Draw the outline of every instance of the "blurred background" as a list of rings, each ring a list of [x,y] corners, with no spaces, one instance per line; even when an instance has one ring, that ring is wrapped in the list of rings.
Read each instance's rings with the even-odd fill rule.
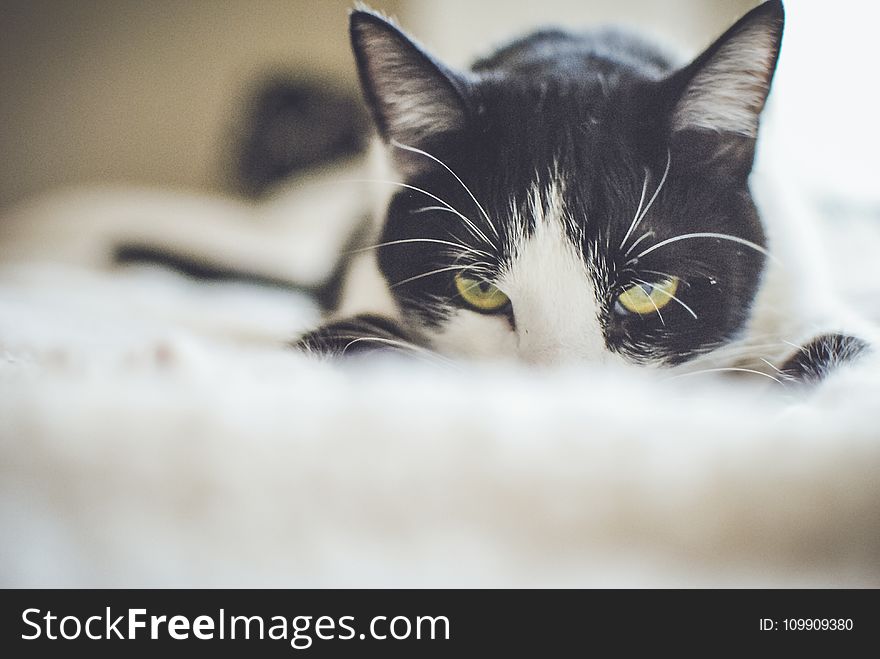
[[[147,3],[133,0],[0,0],[0,231],[13,232],[11,219],[22,202],[64,188],[110,184],[154,188],[157,193],[187,192],[238,201],[264,200],[299,173],[361,151],[370,132],[348,43],[347,18],[353,0],[153,0]],[[874,79],[877,60],[872,44],[880,7],[855,0],[822,3],[788,0],[782,52],[768,107],[763,116],[757,172],[771,174],[774,189],[782,178],[808,214],[827,219],[828,235],[841,236],[831,249],[844,257],[850,269],[833,273],[847,287],[870,273],[867,259],[852,258],[849,246],[875,240],[880,226],[880,191],[876,161],[880,140],[874,115],[880,99]],[[543,25],[580,29],[603,24],[622,24],[643,32],[687,62],[758,1],[754,0],[545,0],[540,3],[456,0],[374,0],[371,6],[390,15],[440,59],[460,67],[508,39]],[[315,240],[279,241],[264,234],[252,236],[254,243],[271,243],[272,258],[252,247],[251,262],[301,263],[317,250],[323,256],[338,251],[352,228],[345,221],[329,243],[322,228],[328,215],[359,217],[360,210],[333,208],[301,213],[294,234],[304,236],[302,223],[313,217]],[[128,209],[104,212],[104,232],[113,234],[122,214],[132,215],[144,205],[127,201]],[[191,251],[212,252],[162,228],[156,227],[153,236]],[[130,235],[155,222],[156,212],[147,220],[129,217],[124,230]],[[264,212],[293,221],[290,202]],[[34,239],[39,250],[57,230],[45,228]],[[7,237],[5,256],[26,252]],[[74,215],[67,201],[53,216]],[[310,245],[299,253],[289,252],[292,242]],[[25,218],[19,225],[26,231],[38,221]],[[326,266],[308,280],[329,277]],[[56,236],[57,242],[69,247],[72,239]],[[162,211],[171,226],[182,224]],[[193,227],[202,236],[215,231]]]
[[[146,3],[135,0],[0,0],[0,187],[0,209],[49,188],[85,183],[122,182],[218,191],[230,189],[230,161],[238,145],[248,103],[269,76],[307,77],[359,100],[347,34],[347,15],[353,0],[152,0]],[[515,34],[546,23],[578,27],[610,22],[635,25],[687,54],[695,53],[756,2],[749,0],[673,0],[661,3],[638,0],[546,0],[536,3],[406,0],[375,0],[370,5],[391,15],[441,58],[459,65]]]

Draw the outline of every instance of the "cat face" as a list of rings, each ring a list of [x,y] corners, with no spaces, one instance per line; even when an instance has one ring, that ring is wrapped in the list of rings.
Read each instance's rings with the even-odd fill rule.
[[[675,71],[665,57],[637,39],[610,31],[581,35],[550,31],[533,34],[476,63],[470,72],[454,72],[437,62],[387,21],[367,11],[352,14],[352,39],[366,98],[400,175],[398,190],[389,203],[377,260],[408,329],[441,353],[490,357],[510,356],[536,363],[621,360],[645,365],[678,364],[728,343],[744,325],[760,282],[766,251],[763,231],[748,189],[759,116],[769,90],[782,32],[782,6],[772,1],[750,12],[689,66]]]

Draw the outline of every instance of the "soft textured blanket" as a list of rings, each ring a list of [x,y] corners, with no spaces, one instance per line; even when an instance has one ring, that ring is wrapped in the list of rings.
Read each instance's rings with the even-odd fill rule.
[[[880,373],[870,360],[838,374],[810,395],[795,397],[769,379],[748,376],[723,383],[710,374],[671,379],[583,368],[540,372],[505,365],[470,365],[399,359],[338,365],[293,354],[282,343],[318,320],[317,308],[305,295],[239,284],[201,283],[151,268],[112,270],[29,258],[0,267],[0,583],[5,586],[109,585],[436,586],[880,586],[880,433],[876,420]]]

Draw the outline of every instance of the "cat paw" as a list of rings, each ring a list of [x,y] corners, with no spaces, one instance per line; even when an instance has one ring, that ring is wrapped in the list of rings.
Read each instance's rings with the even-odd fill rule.
[[[331,356],[345,356],[383,351],[408,352],[422,350],[402,328],[390,319],[370,314],[364,314],[332,322],[306,334],[293,343],[293,348],[307,352]]]
[[[844,334],[834,333],[822,335],[813,339],[788,358],[780,368],[780,373],[786,381],[793,384],[812,385],[818,384],[841,365],[855,360],[870,349],[870,345],[860,338]]]

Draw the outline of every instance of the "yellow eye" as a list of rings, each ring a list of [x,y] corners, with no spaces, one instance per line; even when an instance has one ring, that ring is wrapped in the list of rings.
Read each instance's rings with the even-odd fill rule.
[[[634,284],[621,293],[617,299],[620,305],[627,311],[641,315],[657,313],[673,299],[678,288],[679,281],[676,276],[657,283],[649,284]]]
[[[484,312],[496,312],[505,307],[509,302],[509,298],[495,286],[484,280],[470,278],[462,274],[456,274],[455,279],[455,285],[458,292],[463,299],[476,310]]]

